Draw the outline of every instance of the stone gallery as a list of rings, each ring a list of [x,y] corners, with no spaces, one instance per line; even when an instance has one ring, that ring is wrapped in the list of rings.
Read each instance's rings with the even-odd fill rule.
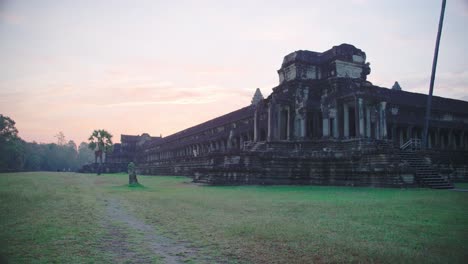
[[[390,88],[379,87],[366,80],[371,71],[365,52],[349,44],[343,44],[322,52],[300,50],[287,55],[278,71],[279,83],[265,99],[258,88],[255,92],[251,105],[165,137],[150,137],[147,133],[140,136],[121,135],[121,145],[116,144],[113,153],[109,154],[106,162],[108,167],[125,167],[131,161],[135,162],[141,174],[162,175],[184,175],[192,177],[194,181],[212,184],[297,184],[402,187],[425,186],[435,188],[452,188],[451,182],[455,180],[468,180],[468,108],[468,102],[433,96],[427,149],[421,149],[421,144],[427,95],[404,91],[397,82]]]

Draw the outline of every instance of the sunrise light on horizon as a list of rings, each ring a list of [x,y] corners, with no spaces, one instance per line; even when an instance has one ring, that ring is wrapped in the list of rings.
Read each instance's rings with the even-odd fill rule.
[[[170,134],[249,105],[256,88],[260,88],[265,98],[278,83],[277,72],[285,55],[297,50],[309,50],[322,52],[342,43],[349,43],[366,52],[371,69],[368,80],[376,85],[390,88],[396,80],[405,91],[427,93],[428,89],[441,1],[334,1],[173,1],[0,1],[0,73],[0,113],[15,119],[20,137],[28,141],[55,142],[54,136],[61,130],[69,141],[84,142],[93,130],[102,128],[110,131],[118,143],[121,134],[137,135],[145,133],[155,136]],[[463,0],[447,2],[434,95],[468,101],[468,57],[465,47],[468,42],[468,3]]]

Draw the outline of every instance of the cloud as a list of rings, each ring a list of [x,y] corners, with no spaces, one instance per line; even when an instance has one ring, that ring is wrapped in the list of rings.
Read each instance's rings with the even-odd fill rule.
[[[192,98],[184,98],[173,100],[150,101],[136,101],[126,102],[111,104],[103,105],[106,107],[110,107],[131,106],[137,106],[158,105],[168,104],[179,105],[201,104],[204,104],[214,102],[218,99],[214,96],[208,97],[210,96],[206,97]]]
[[[206,86],[200,86],[184,88],[176,87],[161,90],[154,87],[122,89],[122,92],[120,98],[113,102],[102,104],[99,106],[108,107],[120,107],[156,105],[161,105],[166,104],[177,105],[206,104],[224,100],[234,96],[239,99],[240,98],[249,96],[252,91],[248,91],[245,89],[227,89],[213,85],[208,85]]]

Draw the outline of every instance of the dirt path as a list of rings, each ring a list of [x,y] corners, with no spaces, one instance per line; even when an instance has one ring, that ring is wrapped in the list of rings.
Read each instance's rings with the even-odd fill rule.
[[[118,199],[114,198],[104,199],[106,210],[106,220],[103,224],[108,234],[105,238],[102,245],[104,249],[114,255],[115,261],[121,263],[166,263],[170,264],[177,263],[210,263],[214,262],[205,258],[201,258],[198,250],[183,242],[177,241],[161,235],[156,232],[154,227],[145,223],[130,213],[122,207]]]

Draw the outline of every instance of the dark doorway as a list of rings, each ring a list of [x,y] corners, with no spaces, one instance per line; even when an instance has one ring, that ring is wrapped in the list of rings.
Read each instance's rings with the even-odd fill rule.
[[[355,108],[353,107],[349,107],[349,136],[352,137],[356,137],[356,119]]]
[[[314,137],[314,129],[316,129],[314,123],[315,113],[311,112],[308,112],[307,115],[306,132],[306,137],[310,139]]]
[[[287,139],[287,135],[289,120],[288,110],[281,110],[280,115],[280,140],[285,140]]]
[[[266,133],[265,129],[261,129],[260,132],[260,141],[266,141]]]

